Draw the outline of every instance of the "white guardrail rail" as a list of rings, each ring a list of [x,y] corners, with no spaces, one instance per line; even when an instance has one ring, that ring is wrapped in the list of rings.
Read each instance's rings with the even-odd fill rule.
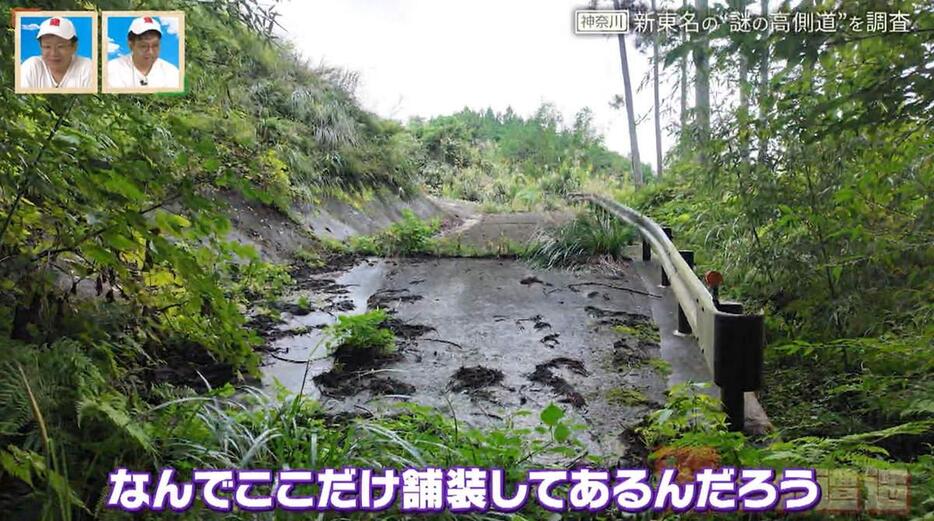
[[[720,387],[722,401],[732,430],[743,430],[747,409],[762,411],[759,406],[752,395],[744,397],[746,393],[760,389],[762,384],[762,358],[764,347],[764,323],[762,314],[744,314],[742,304],[717,301],[695,274],[693,267],[693,252],[677,250],[668,233],[657,223],[633,209],[604,197],[592,194],[569,194],[572,200],[585,201],[634,226],[643,238],[643,260],[648,261],[654,256],[662,270],[662,285],[669,285],[679,303],[679,331],[694,336],[716,384]]]

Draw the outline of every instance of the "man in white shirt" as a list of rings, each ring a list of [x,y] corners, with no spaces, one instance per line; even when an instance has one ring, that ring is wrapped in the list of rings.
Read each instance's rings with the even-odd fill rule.
[[[162,33],[160,23],[155,17],[143,16],[134,19],[131,23],[127,39],[131,54],[122,56],[109,61],[107,65],[107,82],[110,88],[160,89],[180,88],[180,74],[178,68],[159,57]]]
[[[30,57],[22,63],[20,70],[20,87],[30,89],[48,89],[93,88],[94,73],[92,60],[77,55],[78,39],[74,25],[69,19],[62,17],[51,17],[40,24],[37,39],[39,40],[41,55]]]

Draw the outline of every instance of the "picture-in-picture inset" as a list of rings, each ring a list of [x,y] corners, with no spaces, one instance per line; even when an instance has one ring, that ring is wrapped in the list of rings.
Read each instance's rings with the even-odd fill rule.
[[[105,57],[103,93],[134,93],[181,92],[184,88],[184,13],[177,11],[167,12],[103,12]]]
[[[92,11],[31,11],[15,13],[16,52],[15,69],[15,93],[96,93],[98,89],[97,82],[97,22],[96,13]]]

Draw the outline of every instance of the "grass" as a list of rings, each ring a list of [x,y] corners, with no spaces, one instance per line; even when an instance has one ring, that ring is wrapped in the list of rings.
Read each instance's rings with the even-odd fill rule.
[[[531,249],[528,256],[530,261],[547,268],[577,266],[589,262],[593,257],[605,255],[614,258],[621,258],[623,249],[632,242],[636,234],[631,227],[621,224],[613,216],[600,212],[586,212],[580,214],[572,221],[553,231],[541,233],[536,239],[537,246]]]
[[[530,430],[513,427],[510,420],[482,430],[470,427],[429,407],[405,403],[371,417],[354,419],[336,419],[324,415],[318,403],[304,396],[290,394],[282,389],[276,399],[250,387],[235,393],[230,386],[210,392],[208,396],[185,396],[163,403],[150,413],[158,423],[175,426],[166,438],[175,449],[166,462],[185,476],[194,468],[339,468],[349,466],[383,469],[466,466],[505,468],[508,482],[523,480],[528,469],[541,467],[556,458],[564,464],[572,462],[584,451],[574,436],[575,427],[563,422],[563,410],[553,405],[542,411],[539,429],[552,435],[545,439],[532,436]],[[521,511],[526,519],[545,519],[549,515],[533,501]],[[378,515],[379,519],[407,519],[398,510],[398,500],[393,508]],[[440,517],[454,519],[491,519],[490,515],[470,514],[454,516],[448,514]],[[255,513],[232,512],[227,519],[255,519]],[[182,519],[200,519],[197,506]],[[107,512],[106,519],[121,518],[118,514]]]
[[[325,266],[325,261],[319,252],[305,248],[301,248],[294,252],[293,255],[295,259],[313,268],[319,268]]]

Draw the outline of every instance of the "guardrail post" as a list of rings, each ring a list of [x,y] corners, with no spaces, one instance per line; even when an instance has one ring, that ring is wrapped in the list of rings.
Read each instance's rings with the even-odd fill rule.
[[[720,391],[722,404],[727,415],[727,423],[729,430],[737,432],[742,431],[745,423],[744,393],[733,386],[722,386]]]
[[[764,320],[762,315],[745,315],[717,314],[714,323],[714,381],[721,389],[721,399],[728,417],[730,429],[736,431],[742,430],[744,426],[744,406],[743,393],[761,388],[764,344]]]
[[[668,274],[665,272],[664,267],[660,267],[661,271],[661,287],[669,287],[670,285]],[[670,241],[673,236],[671,227],[663,227],[661,228]]]
[[[680,302],[678,304],[678,327],[677,331],[682,334],[692,334],[692,329]],[[687,250],[678,251],[689,267],[693,270],[695,264],[694,261],[694,252]]]

